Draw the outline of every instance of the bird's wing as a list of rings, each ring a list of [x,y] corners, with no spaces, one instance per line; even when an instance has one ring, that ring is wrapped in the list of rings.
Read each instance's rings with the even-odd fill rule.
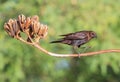
[[[64,39],[69,39],[73,40],[77,39],[81,40],[79,39],[83,39],[87,37],[87,34],[82,32],[78,32],[76,33],[72,33],[64,35],[65,36]]]

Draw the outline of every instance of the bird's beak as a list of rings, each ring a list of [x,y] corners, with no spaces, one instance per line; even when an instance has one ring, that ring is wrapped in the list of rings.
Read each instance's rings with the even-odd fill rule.
[[[95,35],[95,38],[97,38],[97,35]]]

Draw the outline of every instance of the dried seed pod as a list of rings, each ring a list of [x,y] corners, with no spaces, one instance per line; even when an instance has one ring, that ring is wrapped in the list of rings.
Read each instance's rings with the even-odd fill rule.
[[[28,32],[30,33],[28,33],[32,40],[33,38],[34,40],[34,35],[35,35],[34,31],[35,29],[35,25],[34,21],[31,20],[30,26],[29,27],[29,31]],[[30,38],[28,36],[27,41],[27,42],[31,42]]]
[[[40,25],[38,32],[38,36],[42,36],[43,35],[43,31],[42,33],[44,26],[45,25],[41,24]]]
[[[33,35],[32,40],[33,38],[35,42],[39,42],[39,40],[43,38],[47,35],[48,27],[45,25],[41,24],[38,22],[34,21],[33,23],[32,21],[32,30],[33,28],[32,33],[33,31],[32,37]],[[28,40],[29,40],[29,39],[28,38]]]
[[[37,34],[40,26],[40,23],[35,21],[32,21],[31,26],[32,30],[34,34]]]
[[[23,15],[19,15],[18,18],[18,23],[20,27],[20,29],[23,33],[25,26],[25,21],[26,17],[22,14]]]
[[[16,36],[15,35],[14,31],[12,27],[13,20],[11,19],[6,23],[4,24],[4,28],[8,34],[12,37]]]
[[[17,20],[10,19],[7,23],[4,24],[4,28],[8,34],[12,37],[16,37],[20,36],[20,28],[18,24],[17,25]]]
[[[30,17],[27,17],[25,21],[24,22],[24,30],[28,30],[31,24],[31,20]]]
[[[20,28],[17,22],[17,20],[14,20],[12,24],[12,27],[15,34],[15,36],[20,36]]]
[[[39,29],[38,32],[38,36],[41,38],[43,38],[47,35],[48,29],[47,25],[45,25],[41,24]]]

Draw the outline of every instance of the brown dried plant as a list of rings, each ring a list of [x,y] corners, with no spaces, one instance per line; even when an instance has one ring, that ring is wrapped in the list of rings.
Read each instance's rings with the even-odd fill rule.
[[[47,25],[40,24],[39,19],[39,17],[37,16],[30,17],[26,17],[23,15],[19,15],[17,19],[11,19],[6,23],[4,24],[4,28],[8,34],[12,37],[17,39],[21,38],[21,32],[25,33],[27,36],[26,42],[30,42],[31,43],[33,41],[38,43],[40,39],[44,38],[47,34],[48,30],[48,29]]]
[[[27,17],[22,14],[23,15],[19,15],[17,19],[9,19],[8,22],[7,21],[4,25],[5,32],[6,31],[10,37],[17,39],[25,43],[33,46],[37,48],[41,51],[42,51],[47,54],[52,56],[61,57],[78,57],[79,55],[77,54],[58,54],[50,52],[46,50],[39,45],[39,40],[44,38],[46,37],[48,32],[48,28],[47,25],[41,24],[39,21],[39,17],[36,15],[31,17]],[[82,56],[87,56],[99,54],[113,52],[120,52],[120,49],[112,49],[108,50],[104,50],[92,52],[89,52],[80,54],[81,57]],[[22,32],[27,35],[27,37],[25,40],[21,34]]]

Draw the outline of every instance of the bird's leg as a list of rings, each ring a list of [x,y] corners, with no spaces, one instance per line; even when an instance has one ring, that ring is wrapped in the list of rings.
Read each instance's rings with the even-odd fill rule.
[[[73,48],[74,52],[78,54],[78,55],[80,59],[80,53],[77,49],[79,48],[77,46],[73,46]]]
[[[88,46],[85,46],[87,47],[82,47],[80,48],[84,48],[82,52],[83,53],[90,48],[92,47]]]

